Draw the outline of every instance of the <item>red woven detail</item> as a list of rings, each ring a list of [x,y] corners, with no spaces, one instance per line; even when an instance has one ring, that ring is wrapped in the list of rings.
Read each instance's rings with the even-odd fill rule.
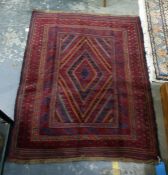
[[[139,18],[137,17],[118,17],[87,15],[82,14],[46,13],[35,12],[33,13],[27,48],[25,54],[23,70],[16,105],[15,126],[13,132],[13,137],[9,157],[11,159],[24,160],[53,159],[89,157],[96,158],[128,158],[142,160],[146,161],[156,159],[157,153],[156,129],[150,89],[144,55],[144,51]]]

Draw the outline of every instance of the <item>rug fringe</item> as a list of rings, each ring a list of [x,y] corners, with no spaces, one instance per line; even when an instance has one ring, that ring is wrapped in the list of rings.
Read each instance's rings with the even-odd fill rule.
[[[101,13],[101,10],[99,13],[93,12],[87,12],[80,10],[82,11],[78,10],[79,11],[75,10],[68,11],[54,10],[47,10],[33,9],[33,12],[37,12],[41,13],[39,12],[44,13],[63,13],[68,14],[66,13],[70,13],[74,14],[72,13],[79,14],[94,15],[103,16],[107,16],[122,17],[138,17],[138,15],[118,15],[107,13],[103,13],[105,12]]]
[[[37,164],[42,163],[40,164],[51,163],[66,163],[70,162],[85,161],[110,161],[127,162],[142,163],[149,164],[153,164],[157,163],[157,160],[141,160],[129,158],[113,158],[97,157],[79,157],[75,158],[65,158],[49,159],[37,159],[25,160],[11,159],[11,158],[6,161],[11,162],[23,164]]]

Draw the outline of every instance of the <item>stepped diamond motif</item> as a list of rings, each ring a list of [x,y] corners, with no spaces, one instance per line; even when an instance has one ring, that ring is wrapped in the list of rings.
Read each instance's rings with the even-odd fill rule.
[[[102,74],[99,69],[97,65],[93,62],[90,55],[86,52],[84,52],[79,58],[72,66],[69,70],[68,73],[70,76],[70,77],[78,90],[79,90],[83,99],[87,96],[85,95],[89,89],[91,87],[97,82],[98,82],[102,75]]]
[[[103,54],[105,49],[102,49],[103,46],[99,44],[97,38],[86,36],[88,37],[79,36],[75,36],[72,41],[66,46],[72,49],[68,51],[64,45],[66,51],[62,51],[61,63],[59,68],[60,74],[60,78],[61,82],[60,84],[61,94],[65,108],[67,109],[72,109],[69,116],[71,116],[74,121],[86,121],[91,120],[96,122],[104,118],[100,119],[99,115],[93,107],[97,107],[101,104],[105,104],[106,103],[111,105],[113,97],[112,98],[111,93],[113,93],[112,84],[112,73],[110,59]],[[109,114],[113,109],[111,107],[106,110],[103,106],[102,112],[105,116]],[[95,118],[89,118],[88,114],[92,114]],[[92,47],[93,43],[98,46],[96,48]],[[109,97],[111,98],[106,98],[106,96]],[[94,115],[91,113],[95,113]]]

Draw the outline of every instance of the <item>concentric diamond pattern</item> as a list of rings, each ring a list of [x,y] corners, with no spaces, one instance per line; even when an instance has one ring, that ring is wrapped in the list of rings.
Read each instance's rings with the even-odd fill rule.
[[[102,74],[98,67],[93,61],[91,58],[91,56],[85,51],[76,61],[70,68],[68,72],[68,73],[74,84],[80,93],[83,93],[81,94],[82,99],[85,99],[86,95],[83,94],[88,94],[89,90],[89,88],[93,87],[96,82],[98,82],[102,75]]]
[[[61,95],[64,102],[65,109],[73,108],[70,115],[75,121],[82,122],[92,122],[101,121],[105,118],[100,119],[96,110],[97,106],[102,106],[102,110],[109,116],[110,111],[113,111],[112,106],[108,109],[103,109],[103,105],[100,104],[112,103],[111,89],[112,77],[112,73],[111,66],[107,60],[109,59],[106,54],[102,55],[106,48],[102,48],[102,44],[98,43],[99,40],[95,37],[85,36],[77,36],[74,42],[74,37],[72,42],[68,41],[68,47],[71,47],[71,51],[66,53],[62,52],[63,57],[61,57],[61,62],[59,70],[61,79],[59,84],[62,91]],[[94,42],[98,47],[92,47]],[[91,118],[90,119],[90,115],[95,116]],[[111,98],[104,98],[108,96]],[[73,49],[73,53],[71,52]],[[65,42],[64,45],[65,48]],[[96,49],[99,48],[99,50]]]

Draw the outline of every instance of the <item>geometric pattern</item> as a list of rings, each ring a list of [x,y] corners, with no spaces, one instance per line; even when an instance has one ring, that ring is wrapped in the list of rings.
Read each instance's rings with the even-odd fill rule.
[[[24,59],[20,84],[16,104],[15,122],[9,156],[9,160],[25,162],[41,162],[52,161],[94,159],[108,159],[119,158],[132,159],[142,161],[148,161],[155,160],[158,154],[156,134],[156,128],[149,81],[144,55],[144,51],[139,18],[137,17],[118,17],[94,15],[66,13],[51,13],[33,12],[28,41]]]
[[[148,27],[150,38],[152,50],[153,59],[155,68],[156,78],[156,79],[161,80],[168,80],[168,5],[167,1],[163,0],[149,0],[151,1],[145,0],[145,5],[147,16]]]
[[[85,40],[80,47],[76,50],[75,50],[78,54],[80,53],[79,57],[78,56],[78,55],[75,56],[76,60],[72,57],[73,60],[72,65],[69,65],[69,67],[66,71],[66,63],[63,67],[59,68],[62,73],[62,77],[66,79],[71,79],[67,82],[67,86],[71,91],[71,87],[76,90],[76,94],[74,96],[74,101],[77,101],[75,106],[74,107],[78,108],[80,118],[76,120],[79,122],[84,121],[82,122],[86,122],[89,120],[87,115],[88,111],[92,110],[93,109],[88,109],[92,107],[90,98],[91,98],[103,90],[99,87],[101,86],[105,83],[112,80],[108,78],[111,76],[111,71],[106,65],[101,63],[101,60],[96,60],[97,62],[94,61],[94,57],[96,57],[96,52],[89,43],[90,42],[88,37],[84,37],[86,38],[80,38]],[[104,118],[100,113],[100,116],[97,116],[97,119],[92,118],[93,121],[102,122],[101,118],[105,120],[108,120],[109,115],[110,116],[112,103],[112,99],[109,99],[106,103],[106,101],[103,103],[107,104],[105,109],[103,109],[102,113],[106,113],[107,118]],[[83,52],[81,54],[80,51],[81,47],[82,47]],[[70,61],[71,57],[69,57]],[[105,93],[108,93],[108,89],[107,92]],[[69,62],[67,63],[70,64]]]

